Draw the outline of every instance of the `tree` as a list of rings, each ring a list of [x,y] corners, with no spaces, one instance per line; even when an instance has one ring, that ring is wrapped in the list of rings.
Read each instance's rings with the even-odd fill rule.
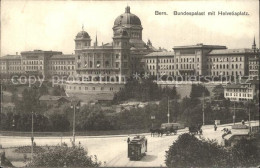
[[[57,146],[53,149],[49,149],[45,152],[43,153],[39,153],[34,156],[33,162],[28,165],[30,167],[66,167],[64,166],[71,167],[99,167],[102,163],[98,162],[96,156],[94,159],[90,156],[87,156],[87,153],[82,146],[76,146],[68,147],[66,144],[61,146]]]
[[[200,140],[194,136],[187,133],[180,135],[177,140],[173,144],[166,153],[166,158],[165,162],[168,168],[177,167],[220,167],[227,166],[229,154],[228,153],[223,147],[218,145],[216,141],[211,141],[203,140],[205,139]]]
[[[255,167],[259,165],[260,161],[260,154],[258,150],[257,143],[259,143],[259,139],[255,138],[247,139],[244,138],[240,140],[235,144],[231,150],[231,151],[233,158],[233,162],[236,163],[236,167]]]
[[[44,83],[40,86],[42,87],[39,87],[39,94],[42,95],[47,95],[48,93],[48,88]]]
[[[70,127],[70,123],[64,115],[60,114],[54,114],[50,116],[50,120],[52,127],[52,131],[68,131]]]
[[[214,99],[221,100],[225,99],[224,98],[224,87],[222,85],[218,85],[214,87],[212,91],[213,93]]]
[[[204,86],[200,84],[197,85],[193,84],[192,85],[190,96],[190,98],[198,98],[203,96],[203,92],[204,94],[204,96],[209,96],[210,94],[207,88]]]
[[[54,86],[52,93],[53,96],[65,96],[66,95],[65,91],[63,87],[60,87],[60,85],[56,85],[58,86]]]

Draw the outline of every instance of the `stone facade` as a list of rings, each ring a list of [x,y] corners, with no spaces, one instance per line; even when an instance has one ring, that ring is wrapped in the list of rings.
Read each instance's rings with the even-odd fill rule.
[[[202,75],[207,76],[248,76],[250,70],[252,75],[253,74],[257,75],[257,67],[259,67],[259,61],[256,61],[254,49],[227,49],[226,46],[205,45],[201,44],[190,46],[178,46],[173,48],[175,52],[154,52],[149,54],[144,57],[144,61],[147,73],[151,75],[162,74],[166,74],[175,76],[179,75],[184,76],[190,76],[194,75],[198,76]],[[248,66],[249,63],[252,66]]]
[[[4,74],[19,74],[23,73],[21,62],[21,56],[19,55],[8,55],[6,56],[0,57],[0,72]]]
[[[49,51],[36,50],[32,51],[27,51],[21,52],[21,57],[22,69],[24,73],[29,74],[41,75],[46,76],[50,75],[48,67],[49,65],[49,60],[53,55],[62,54],[62,52],[54,51]]]

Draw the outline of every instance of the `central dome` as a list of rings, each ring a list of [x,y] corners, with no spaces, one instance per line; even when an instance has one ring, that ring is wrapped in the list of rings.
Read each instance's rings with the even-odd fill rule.
[[[130,12],[130,8],[128,5],[125,9],[125,13],[124,13],[117,17],[115,21],[114,22],[114,26],[121,25],[127,25],[125,24],[134,25],[141,25],[141,21],[140,21],[139,17],[138,17],[135,15],[131,13]]]

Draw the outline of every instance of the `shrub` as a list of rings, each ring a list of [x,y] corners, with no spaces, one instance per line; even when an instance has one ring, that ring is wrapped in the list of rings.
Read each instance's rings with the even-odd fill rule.
[[[251,139],[247,139],[243,138],[236,143],[231,150],[233,158],[233,162],[237,164],[235,165],[238,167],[247,167],[256,166],[260,164],[260,151],[257,146],[259,139],[255,138]]]
[[[167,167],[171,167],[169,168],[176,167],[221,167],[226,166],[228,162],[227,162],[229,155],[227,151],[222,147],[218,145],[216,141],[211,141],[202,139],[202,140],[197,139],[196,137],[187,133],[180,135],[177,140],[173,144],[166,153],[166,160],[165,160]]]
[[[97,167],[101,165],[101,163],[97,161],[97,159],[95,156],[94,160],[91,156],[87,156],[87,152],[85,151],[83,147],[77,146],[68,147],[67,145],[63,145],[61,146],[57,146],[53,149],[48,149],[46,152],[37,154],[38,155],[34,156],[33,162],[26,166],[33,167],[65,167],[63,166],[72,167]]]
[[[21,153],[31,153],[31,146],[21,146],[23,147],[18,147],[18,148],[14,150],[14,152]],[[45,149],[41,148],[43,147],[38,146],[34,146],[33,148],[33,152],[36,153],[41,153],[45,152]]]

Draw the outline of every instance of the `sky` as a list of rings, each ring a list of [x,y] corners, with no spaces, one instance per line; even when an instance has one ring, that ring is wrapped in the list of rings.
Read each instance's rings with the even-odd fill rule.
[[[82,25],[84,25],[84,30],[88,32],[91,37],[93,44],[96,34],[97,34],[99,44],[104,43],[112,42],[113,33],[112,29],[115,19],[124,12],[127,5],[131,6],[131,12],[139,17],[142,23],[143,29],[143,40],[145,43],[149,39],[156,48],[162,47],[172,51],[173,46],[192,45],[199,43],[210,45],[224,45],[230,48],[251,48],[255,35],[257,46],[259,46],[259,2],[256,0],[251,0],[229,1],[225,0],[219,1],[127,1],[45,1],[2,0],[1,3],[1,56],[18,52],[38,49],[45,50],[61,51],[65,54],[69,54],[74,53],[74,40],[77,33],[82,30]],[[249,16],[217,16],[218,11],[237,12],[248,12]],[[177,16],[173,15],[173,11],[184,12],[205,12],[206,16]],[[169,15],[155,15],[155,11],[165,12]],[[208,16],[207,13],[215,10],[216,16]]]

